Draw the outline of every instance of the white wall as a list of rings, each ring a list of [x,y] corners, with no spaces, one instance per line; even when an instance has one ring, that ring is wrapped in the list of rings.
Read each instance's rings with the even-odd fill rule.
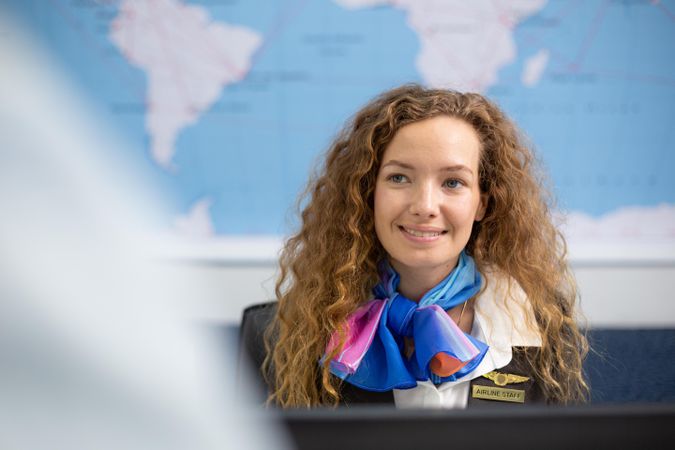
[[[675,264],[664,263],[638,266],[578,266],[574,268],[580,292],[582,308],[591,326],[600,327],[675,327]]]
[[[655,263],[608,265],[576,264],[574,268],[579,287],[582,308],[589,324],[595,327],[675,327],[675,263]],[[172,263],[175,269],[189,272],[201,283],[209,283],[214,294],[211,298],[191,298],[186,301],[195,318],[210,321],[239,322],[243,308],[254,303],[274,299],[275,265],[271,263],[264,263],[244,265],[209,263]]]

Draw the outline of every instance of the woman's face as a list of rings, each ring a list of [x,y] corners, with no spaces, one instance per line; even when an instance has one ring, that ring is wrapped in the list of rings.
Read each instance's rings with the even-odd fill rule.
[[[439,116],[404,126],[396,134],[384,153],[376,182],[374,202],[374,218],[377,237],[389,255],[392,266],[401,276],[412,271],[424,270],[424,277],[433,277],[440,281],[455,267],[460,253],[468,242],[474,221],[482,219],[485,211],[485,196],[480,193],[478,174],[480,147],[478,136],[472,127],[464,121],[446,116]]]

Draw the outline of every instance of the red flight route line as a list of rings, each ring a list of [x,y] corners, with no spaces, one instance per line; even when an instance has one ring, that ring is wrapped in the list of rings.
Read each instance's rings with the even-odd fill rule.
[[[668,17],[673,21],[675,22],[675,14],[666,7],[661,1],[657,0],[651,0],[651,4],[655,6],[659,9]]]
[[[577,72],[581,69],[590,48],[594,42],[605,16],[610,3],[609,0],[605,0],[598,10],[592,22],[589,30],[585,37],[578,54],[575,60],[569,66],[572,72]]]
[[[308,2],[307,0],[301,0],[295,4],[295,8],[285,10],[281,13],[278,16],[270,30],[266,35],[261,46],[252,57],[252,67],[269,46],[269,43],[275,40],[277,36],[281,34],[288,24],[300,14]]]

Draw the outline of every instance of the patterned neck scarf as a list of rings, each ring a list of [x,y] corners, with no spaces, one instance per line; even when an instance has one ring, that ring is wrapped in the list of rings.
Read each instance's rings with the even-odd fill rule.
[[[380,268],[381,281],[374,289],[374,298],[351,314],[346,321],[347,338],[344,348],[330,363],[331,372],[351,384],[369,391],[383,391],[413,388],[420,381],[430,380],[435,383],[458,380],[472,371],[479,365],[488,349],[486,344],[463,332],[448,315],[446,311],[465,302],[477,293],[481,287],[482,279],[471,257],[462,252],[456,268],[443,280],[423,296],[418,303],[406,298],[397,291],[400,280],[399,276],[386,261]],[[412,338],[415,349],[408,358],[405,354],[405,338]],[[337,347],[338,338],[337,331],[331,338],[324,357]]]

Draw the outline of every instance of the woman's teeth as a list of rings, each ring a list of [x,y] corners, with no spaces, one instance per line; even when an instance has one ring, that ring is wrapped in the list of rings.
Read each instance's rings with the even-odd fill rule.
[[[421,231],[410,229],[403,227],[403,230],[409,234],[416,237],[434,237],[438,236],[442,234],[442,232],[438,231],[434,232],[430,231]]]

